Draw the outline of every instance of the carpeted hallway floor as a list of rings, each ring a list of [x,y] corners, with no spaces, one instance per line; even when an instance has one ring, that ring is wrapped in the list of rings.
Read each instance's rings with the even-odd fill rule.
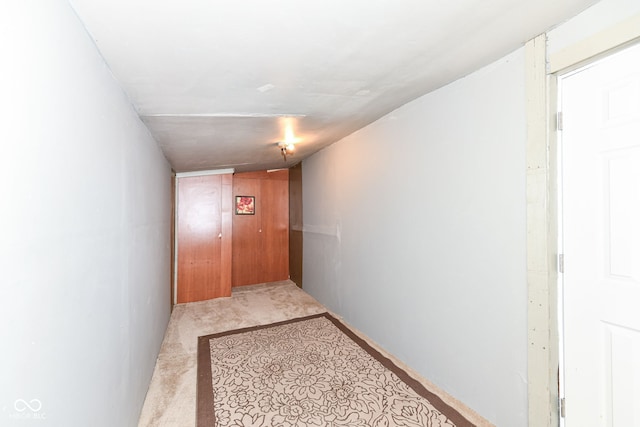
[[[271,323],[329,311],[290,281],[235,288],[232,297],[179,305],[175,306],[172,314],[139,421],[139,427],[195,427],[196,408],[197,348],[198,337],[229,330]],[[452,398],[441,392],[432,384],[425,380],[421,380],[427,388],[436,393],[446,402],[479,426],[490,426],[490,424]],[[398,365],[417,378],[418,376],[399,361],[378,348]]]

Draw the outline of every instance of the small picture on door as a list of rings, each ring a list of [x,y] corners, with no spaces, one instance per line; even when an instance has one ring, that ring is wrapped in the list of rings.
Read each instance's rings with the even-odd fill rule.
[[[255,196],[235,196],[235,211],[236,215],[255,215]]]

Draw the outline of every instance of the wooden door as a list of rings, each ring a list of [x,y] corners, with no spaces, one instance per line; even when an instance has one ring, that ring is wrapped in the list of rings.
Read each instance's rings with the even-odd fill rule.
[[[260,235],[262,210],[260,205],[261,197],[260,179],[255,179],[253,175],[241,174],[235,174],[233,185],[233,199],[237,196],[250,196],[255,197],[255,213],[251,215],[234,215],[233,220],[232,271],[232,285],[236,286],[260,283],[261,274],[260,269],[261,242]]]
[[[233,190],[234,199],[237,196],[255,196],[255,215],[233,215],[233,239],[232,286],[239,286],[285,280],[289,278],[289,232],[288,220],[289,216],[288,195],[288,169],[274,172],[261,171],[257,172],[241,173],[234,175]]]
[[[640,44],[626,50],[561,79],[561,106],[565,123],[560,137],[562,142],[564,286],[564,371],[565,423],[566,427],[640,427],[640,272],[640,111]]]
[[[232,174],[186,177],[178,178],[177,240],[178,244],[177,255],[177,302],[181,303],[205,300],[222,296],[231,296],[231,202]]]
[[[262,210],[261,221],[261,275],[260,282],[271,282],[289,279],[289,209],[288,186],[288,173],[282,173],[287,171],[280,171],[276,173],[271,173],[270,178],[261,180],[261,206]]]

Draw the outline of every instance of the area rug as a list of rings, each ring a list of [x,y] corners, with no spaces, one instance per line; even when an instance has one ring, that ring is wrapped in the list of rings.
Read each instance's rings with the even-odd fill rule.
[[[465,427],[474,425],[459,413],[360,338],[330,314],[325,313],[262,326],[236,330],[200,337],[198,344],[197,427],[228,426],[266,427],[271,426],[371,426],[380,427],[402,426]]]

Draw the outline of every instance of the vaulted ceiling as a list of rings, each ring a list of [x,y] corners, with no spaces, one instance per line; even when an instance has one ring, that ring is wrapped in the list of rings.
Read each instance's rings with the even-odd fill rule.
[[[175,170],[179,172],[232,167],[239,171],[288,167],[414,99],[463,76],[522,46],[526,41],[594,4],[595,0],[165,0],[70,0],[106,61]],[[284,161],[277,147],[288,125],[299,140],[295,154]]]

